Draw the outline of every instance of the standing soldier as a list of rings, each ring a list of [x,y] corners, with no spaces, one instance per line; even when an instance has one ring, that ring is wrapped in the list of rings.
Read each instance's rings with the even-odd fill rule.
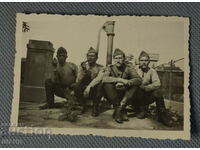
[[[149,55],[146,52],[142,51],[139,57],[139,66],[136,67],[136,70],[139,75],[142,79],[142,86],[141,84],[139,89],[138,87],[135,97],[136,95],[134,104],[135,102],[136,107],[139,107],[141,112],[137,115],[137,118],[142,119],[146,117],[147,117],[147,110],[150,103],[156,102],[156,104],[158,115],[158,121],[164,124],[164,125],[171,126],[171,123],[169,118],[166,114],[166,110],[163,95],[161,89],[160,90],[161,85],[160,80],[157,73],[154,69],[149,67],[150,59]]]
[[[87,53],[87,59],[84,63],[83,61],[80,66],[78,71],[78,75],[75,86],[74,87],[75,94],[80,103],[82,104],[83,108],[83,114],[86,109],[86,99],[83,95],[85,90],[86,91],[90,91],[88,95],[89,98],[93,100],[94,99],[96,98],[96,87],[98,86],[95,86],[91,88],[90,85],[91,81],[95,78],[96,78],[99,72],[103,67],[102,65],[96,63],[96,62],[98,58],[98,54],[96,50],[93,48],[91,46]],[[92,115],[95,116],[95,112],[93,111],[92,110]]]
[[[125,64],[125,56],[124,52],[119,49],[115,49],[113,56],[114,62],[114,64],[108,66],[100,72],[98,76],[93,80],[89,86],[92,87],[101,82],[98,87],[103,87],[98,89],[97,95],[96,102],[94,103],[99,104],[99,103],[101,96],[99,96],[99,93],[102,93],[102,97],[103,96],[113,104],[115,111],[114,109],[113,117],[117,123],[123,123],[123,121],[128,121],[128,118],[125,109],[127,102],[131,99],[135,92],[137,87],[141,84],[142,80],[136,72],[135,69]],[[84,95],[88,95],[88,91],[85,91]],[[96,108],[98,108],[97,105]]]
[[[46,79],[45,81],[45,85],[46,97],[47,102],[45,105],[41,106],[40,105],[40,109],[44,109],[53,108],[57,107],[55,103],[54,102],[54,95],[64,98],[69,98],[71,90],[71,86],[74,82],[75,83],[77,75],[77,70],[78,70],[76,65],[70,62],[66,62],[67,57],[67,52],[65,48],[61,47],[60,47],[57,52],[57,55],[58,63],[55,67],[54,73],[52,75],[50,79]]]

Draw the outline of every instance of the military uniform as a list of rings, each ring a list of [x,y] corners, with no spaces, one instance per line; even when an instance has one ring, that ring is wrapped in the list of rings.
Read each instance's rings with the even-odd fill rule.
[[[110,65],[104,70],[104,74],[103,83],[114,83],[118,82],[117,78],[119,78],[126,79],[127,81],[127,86],[129,87],[134,85],[137,86],[135,85],[140,85],[141,83],[141,79],[138,75],[136,71],[131,66],[127,65],[125,65],[123,70],[119,70],[116,66],[117,65]]]
[[[98,74],[101,69],[102,71],[103,65],[97,64],[97,62],[94,66],[90,66],[87,62],[83,62],[79,67],[78,71],[78,75],[76,81],[76,82],[80,82],[88,72],[90,75],[91,80],[92,80],[97,77]]]
[[[118,123],[122,123],[122,120],[126,120],[128,119],[123,119],[124,110],[127,103],[131,98],[134,94],[137,87],[141,84],[142,80],[137,73],[134,68],[131,67],[125,64],[124,63],[120,70],[115,64],[113,65],[109,65],[101,71],[99,73],[97,77],[91,82],[90,86],[93,87],[98,84],[101,83],[99,86],[102,86],[102,88],[99,88],[97,94],[101,93],[105,97],[114,105],[115,111],[113,115],[113,116]],[[117,56],[119,52],[119,55],[124,54],[122,51],[115,50],[114,54]],[[96,101],[95,103],[98,104],[101,96],[97,96]]]
[[[136,67],[136,70],[139,75],[142,79],[142,85],[143,87],[138,89],[138,95],[135,102],[139,105],[143,106],[148,105],[155,101],[159,96],[159,99],[162,97],[162,93],[160,89],[161,85],[160,80],[156,71],[152,68],[148,68],[147,72],[143,72],[141,68],[140,67]],[[160,101],[158,103],[162,101],[164,102],[164,98],[163,100],[159,100]]]
[[[121,101],[121,103],[121,105],[125,105],[126,102],[122,101],[122,98],[125,93],[129,93],[129,91],[132,91],[132,87],[135,87],[140,85],[141,83],[141,79],[137,73],[132,67],[125,65],[123,71],[117,70],[119,69],[115,66],[117,65],[109,65],[101,71],[100,72],[98,76],[92,82],[90,86],[93,87],[97,84],[101,82],[103,84],[111,84],[113,89],[113,90],[117,91],[117,92],[119,95],[117,99],[119,100],[113,101],[113,103],[115,106],[119,106]],[[126,83],[126,85],[122,85],[122,87],[121,88],[116,86],[115,87],[116,83],[120,82],[119,79],[124,79]],[[112,96],[108,94],[112,94],[108,91],[106,91],[108,97]],[[131,93],[130,95],[132,95]],[[130,98],[129,96],[128,98]],[[112,99],[111,97],[110,99]]]
[[[76,84],[74,86],[74,91],[77,98],[84,108],[85,110],[86,108],[86,97],[85,99],[83,92],[84,94],[85,89],[89,86],[93,79],[97,77],[97,76],[101,69],[102,71],[103,66],[95,62],[94,61],[92,65],[87,62],[89,61],[84,61],[86,62],[82,62],[80,66],[79,65],[78,73],[76,81]],[[90,88],[89,99],[95,99],[96,93],[96,86]],[[97,56],[98,55],[95,49],[91,47],[90,48],[87,54],[89,53],[93,53]],[[83,112],[85,111],[84,109]]]
[[[134,99],[133,104],[134,106],[138,108],[142,111],[137,117],[141,119],[146,117],[146,115],[148,106],[154,102],[156,103],[156,105],[158,113],[158,119],[163,123],[168,126],[170,126],[170,121],[169,123],[166,117],[166,111],[163,94],[162,95],[162,90],[160,89],[161,85],[161,83],[157,73],[154,69],[149,67],[145,69],[145,72],[141,67],[137,66],[136,69],[136,71],[138,74],[142,79],[142,85],[137,89],[133,98]],[[145,57],[149,57],[147,53],[146,52],[142,52],[140,55],[140,57],[147,56]]]
[[[84,99],[83,93],[87,86],[91,84],[90,83],[94,80],[92,79],[95,79],[100,71],[101,69],[102,71],[103,66],[99,64],[96,63],[95,65],[91,67],[87,62],[84,67],[82,63],[82,66],[81,64],[78,70],[78,76],[76,80],[76,85],[74,86],[74,90],[76,95],[78,99],[82,104],[83,105],[85,105],[86,101],[85,103],[85,97]],[[94,99],[96,92],[94,92],[95,90],[95,85],[90,91],[89,98]]]

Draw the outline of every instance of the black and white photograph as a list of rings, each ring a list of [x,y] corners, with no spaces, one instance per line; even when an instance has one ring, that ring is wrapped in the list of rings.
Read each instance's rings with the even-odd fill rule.
[[[189,18],[172,16],[121,16],[67,15],[27,14],[17,14],[16,21],[16,49],[14,75],[14,90],[11,119],[11,123],[17,124],[20,130],[26,127],[37,128],[46,128],[51,129],[51,134],[89,135],[87,134],[106,136],[120,136],[150,138],[167,139],[190,139],[190,103],[188,86],[189,82]]]

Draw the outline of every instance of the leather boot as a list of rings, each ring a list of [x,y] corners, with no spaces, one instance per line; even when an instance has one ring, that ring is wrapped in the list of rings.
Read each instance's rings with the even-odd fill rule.
[[[118,108],[116,108],[113,114],[113,117],[117,123],[123,123],[122,114],[121,110],[118,106]]]
[[[53,82],[52,83],[51,79],[47,79],[49,80],[45,80],[45,85],[46,99],[46,104],[44,104],[44,105],[39,107],[39,109],[47,109],[54,108],[54,97]]]
[[[79,97],[76,99],[79,104],[81,109],[79,110],[81,110],[81,114],[85,114],[86,113],[88,108],[87,109],[86,99],[83,97]]]
[[[54,108],[54,106],[47,103],[41,106],[39,106],[39,109],[42,109],[40,110],[45,109],[49,109]]]
[[[90,114],[94,117],[97,117],[99,114],[99,107],[95,105],[94,105],[92,110],[92,114]]]
[[[38,108],[42,110],[43,109],[49,109],[56,108],[54,109],[58,108],[62,108],[63,106],[63,104],[61,103],[52,103],[54,104],[50,103],[51,104],[47,103],[43,105]]]
[[[165,125],[165,126],[172,127],[172,123],[173,123],[170,116],[168,115],[167,114],[166,109],[164,108],[157,108],[158,112],[158,122],[159,122]]]
[[[127,111],[126,110],[122,110],[122,120],[125,121],[129,121],[129,119],[127,115]]]
[[[80,105],[82,106],[81,114],[85,114],[87,112],[88,108],[86,104],[84,103]]]
[[[138,114],[137,115],[138,120],[139,119],[143,119],[147,117],[147,106],[141,106],[140,109],[141,112]]]
[[[157,91],[157,95],[155,95],[156,102],[156,106],[158,115],[158,121],[165,125],[169,127],[171,127],[173,122],[172,123],[171,116],[167,113],[166,109],[163,96],[162,95],[162,94],[159,95]]]

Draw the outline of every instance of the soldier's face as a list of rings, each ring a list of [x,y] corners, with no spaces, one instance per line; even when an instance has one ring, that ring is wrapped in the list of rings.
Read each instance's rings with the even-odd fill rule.
[[[65,63],[67,56],[67,54],[61,53],[59,54],[57,54],[57,58],[60,65],[63,65]]]
[[[97,59],[97,57],[95,53],[88,53],[87,55],[87,59],[88,63],[95,63]]]
[[[139,61],[139,65],[142,69],[146,69],[148,66],[150,62],[148,57],[141,57]]]
[[[126,63],[127,62],[133,63],[133,58],[127,57],[126,57],[125,61],[126,59]]]
[[[120,67],[124,64],[125,58],[123,55],[116,55],[114,58],[114,62],[117,67]]]

